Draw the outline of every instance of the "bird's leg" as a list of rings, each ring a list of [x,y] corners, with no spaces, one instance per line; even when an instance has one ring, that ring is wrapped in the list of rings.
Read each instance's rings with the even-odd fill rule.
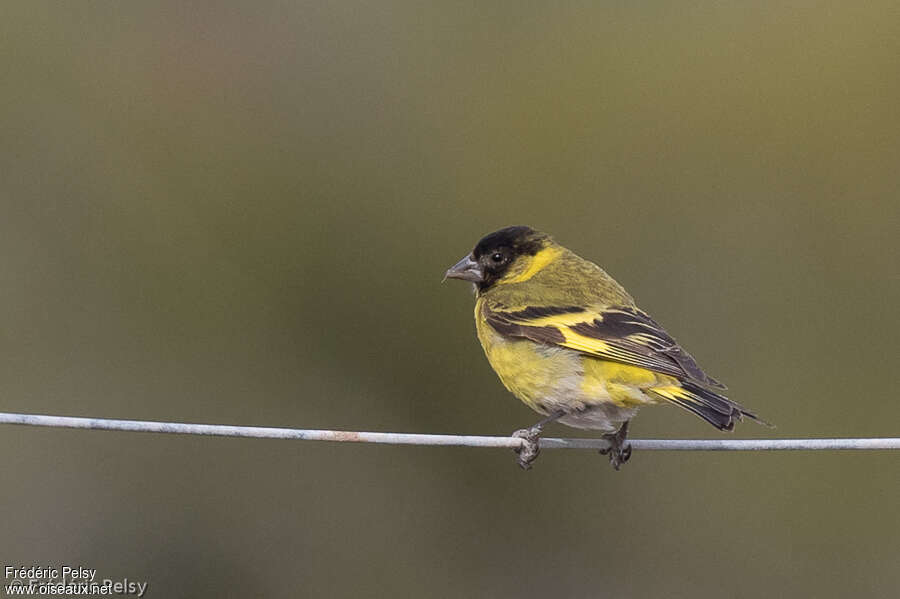
[[[609,456],[610,462],[617,472],[622,465],[631,457],[632,449],[631,444],[625,444],[627,436],[628,422],[626,421],[616,433],[602,436],[610,443],[610,448],[598,450],[600,454]]]
[[[560,410],[554,412],[531,427],[515,431],[511,436],[523,439],[522,445],[514,450],[518,457],[518,462],[521,468],[527,470],[531,468],[531,464],[536,460],[540,452],[539,440],[544,426],[564,416],[566,412]]]

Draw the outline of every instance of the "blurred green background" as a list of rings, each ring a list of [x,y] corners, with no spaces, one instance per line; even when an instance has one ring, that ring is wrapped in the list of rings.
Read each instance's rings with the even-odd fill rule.
[[[895,2],[554,3],[232,2],[5,2],[0,9],[0,411],[293,427],[503,435],[536,419],[497,382],[474,337],[471,293],[462,283],[439,285],[443,272],[490,230],[510,224],[533,224],[607,269],[742,402],[779,426],[775,431],[744,423],[739,437],[897,436],[900,432],[897,361],[900,241],[900,10]],[[39,429],[0,426],[0,557],[5,565],[82,564],[107,577],[149,581],[148,596],[398,597],[896,597],[900,591],[900,457],[883,452],[740,454],[638,452],[619,474],[593,452],[546,452],[527,474],[502,450],[368,446]],[[633,437],[716,438],[721,434],[685,412],[662,408],[643,412],[632,425]],[[554,425],[553,436],[584,434]]]

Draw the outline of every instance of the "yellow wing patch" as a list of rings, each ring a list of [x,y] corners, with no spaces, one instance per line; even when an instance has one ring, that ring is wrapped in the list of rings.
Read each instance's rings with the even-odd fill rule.
[[[517,309],[492,310],[485,306],[485,319],[497,331],[507,336],[528,338],[539,343],[558,345],[595,357],[641,368],[686,380],[690,380],[709,387],[724,388],[719,382],[705,374],[690,355],[679,346],[671,336],[646,314],[632,307],[589,308],[574,306],[525,307]]]

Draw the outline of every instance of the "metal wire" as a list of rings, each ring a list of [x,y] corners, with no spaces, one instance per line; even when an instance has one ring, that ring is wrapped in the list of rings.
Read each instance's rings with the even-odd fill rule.
[[[516,437],[447,435],[407,433],[386,433],[222,425],[74,417],[12,413],[0,413],[0,424],[24,425],[29,426],[137,432],[299,440],[414,445],[516,448],[521,446],[522,440]],[[691,440],[634,439],[629,441],[636,450],[713,451],[807,450],[900,450],[900,438],[828,438],[824,439],[763,439],[759,440],[739,439]],[[605,440],[597,438],[542,438],[539,445],[544,449],[604,449],[609,446]]]

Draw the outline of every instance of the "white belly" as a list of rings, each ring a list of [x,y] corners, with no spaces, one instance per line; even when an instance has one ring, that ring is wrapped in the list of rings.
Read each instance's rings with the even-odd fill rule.
[[[598,430],[606,434],[618,431],[621,426],[636,414],[638,408],[628,408],[620,407],[610,403],[593,404],[582,412],[571,413],[561,418],[557,421],[573,428]]]

